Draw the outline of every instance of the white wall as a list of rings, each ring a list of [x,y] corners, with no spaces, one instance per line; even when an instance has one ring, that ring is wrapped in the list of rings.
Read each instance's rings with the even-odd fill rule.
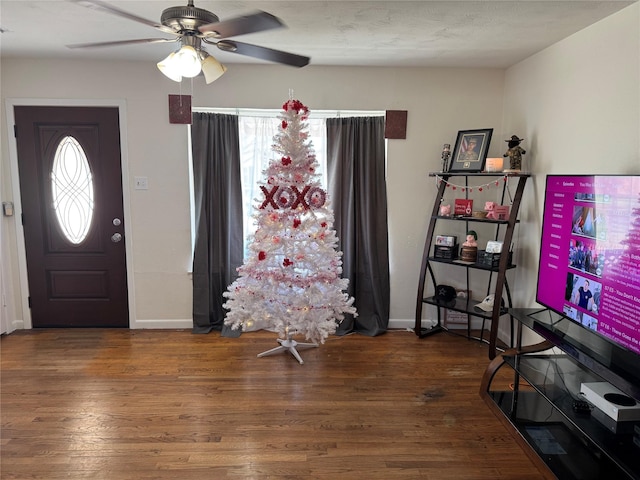
[[[271,65],[229,65],[229,71],[220,79],[207,87],[201,79],[179,85],[164,78],[152,64],[57,61],[49,59],[0,59],[3,108],[7,99],[117,99],[126,102],[128,177],[148,176],[149,191],[137,191],[127,184],[130,201],[132,256],[135,302],[133,327],[156,326],[189,326],[191,315],[190,242],[186,126],[168,124],[168,94],[193,94],[193,106],[278,108],[288,97],[289,89],[312,109],[408,109],[407,140],[389,140],[388,183],[391,268],[391,319],[413,323],[418,275],[427,221],[436,188],[427,173],[439,169],[442,144],[454,142],[458,130],[490,127],[495,129],[489,156],[501,156],[511,133],[524,137],[525,159],[534,174],[525,194],[516,258],[520,267],[511,273],[516,303],[525,307],[534,303],[544,174],[553,173],[639,172],[640,168],[639,69],[639,4],[635,4],[505,71],[464,69],[311,67],[300,69]],[[3,218],[3,269],[6,264],[12,289],[11,303],[16,309],[12,323],[19,325],[22,318],[20,285],[16,258],[16,218]],[[2,201],[13,200],[19,195],[11,190],[11,174],[6,121],[3,113],[0,128],[2,136]],[[448,282],[460,287],[463,279],[458,271],[447,277]]]
[[[504,124],[507,130],[525,138],[523,145],[528,151],[526,157],[534,177],[526,193],[522,214],[523,226],[520,232],[521,258],[517,272],[518,299],[523,306],[534,306],[545,175],[568,173],[586,174],[597,173],[640,173],[640,5],[636,3],[552,46],[507,70],[505,79]]]
[[[289,89],[312,109],[376,110],[397,109],[409,110],[407,140],[389,140],[388,185],[391,268],[391,319],[405,321],[404,326],[413,325],[419,268],[427,224],[435,189],[427,172],[440,169],[440,154],[444,143],[454,143],[458,130],[492,127],[496,129],[495,146],[502,148],[500,126],[502,112],[503,70],[463,69],[309,67],[298,69],[274,65],[232,65],[222,78],[207,87],[201,79],[179,85],[164,78],[152,64],[83,62],[3,58],[1,73],[3,105],[7,99],[118,99],[126,102],[128,175],[131,183],[136,176],[148,176],[149,191],[134,190],[132,184],[125,186],[130,200],[132,224],[128,226],[133,248],[127,255],[132,256],[135,305],[133,327],[189,326],[191,317],[190,240],[186,126],[168,123],[168,94],[193,94],[193,106],[216,107],[279,108],[289,95]],[[2,115],[2,201],[18,198],[17,192],[12,192],[6,121]],[[19,289],[18,266],[13,260],[11,280],[16,289],[13,300],[18,324],[22,318],[20,295],[27,295]],[[4,219],[11,254],[16,253],[15,231],[18,227],[14,219]]]

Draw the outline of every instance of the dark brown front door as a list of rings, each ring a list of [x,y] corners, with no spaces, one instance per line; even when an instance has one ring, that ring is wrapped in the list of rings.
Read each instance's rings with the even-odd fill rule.
[[[129,327],[128,310],[118,107],[51,107],[15,106],[17,148],[31,313],[33,327]]]

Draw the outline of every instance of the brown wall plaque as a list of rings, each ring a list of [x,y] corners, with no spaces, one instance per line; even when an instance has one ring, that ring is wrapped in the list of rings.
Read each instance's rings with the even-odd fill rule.
[[[385,138],[392,139],[406,139],[407,115],[407,111],[393,110],[386,110],[385,127]]]

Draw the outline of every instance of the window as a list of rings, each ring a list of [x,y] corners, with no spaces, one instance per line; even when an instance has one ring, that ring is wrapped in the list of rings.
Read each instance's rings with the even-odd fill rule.
[[[263,171],[274,157],[272,146],[274,142],[274,137],[278,131],[280,110],[211,108],[201,108],[194,111],[238,115],[240,148],[243,216],[243,226],[244,250],[246,254],[247,241],[255,231],[253,216],[255,199],[260,197],[258,182],[263,181]],[[319,165],[319,172],[323,188],[327,189],[327,183],[326,132],[325,119],[343,116],[384,116],[384,111],[312,111],[308,120],[309,137]],[[193,185],[191,182],[192,241],[192,249],[195,239],[193,209]],[[190,160],[190,182],[194,181]],[[191,154],[191,145],[189,145],[189,158]]]
[[[263,172],[274,157],[272,148],[274,136],[278,133],[279,119],[273,116],[239,116],[239,129],[243,214],[244,214],[243,225],[244,250],[246,255],[247,239],[256,232],[253,218],[255,199],[261,196],[258,182],[263,181]],[[314,118],[307,121],[309,132],[309,137],[318,162],[320,166],[318,172],[321,176],[322,188],[327,189],[326,160],[326,131],[324,119]]]
[[[53,207],[59,224],[67,240],[76,245],[80,244],[86,237],[91,226],[94,210],[93,180],[86,154],[76,139],[70,136],[66,136],[59,143],[55,153],[52,169],[50,175]]]

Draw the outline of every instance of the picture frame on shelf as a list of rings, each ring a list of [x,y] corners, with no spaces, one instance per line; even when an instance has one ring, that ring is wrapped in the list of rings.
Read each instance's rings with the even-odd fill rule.
[[[457,311],[449,309],[445,309],[444,314],[444,322],[445,326],[468,324],[469,319],[468,313],[462,312]],[[457,297],[466,298],[467,302],[471,297],[471,290],[461,289],[455,288]]]
[[[482,172],[484,168],[491,139],[493,131],[490,127],[489,129],[469,130],[460,131],[459,130],[450,165],[449,172]]]

